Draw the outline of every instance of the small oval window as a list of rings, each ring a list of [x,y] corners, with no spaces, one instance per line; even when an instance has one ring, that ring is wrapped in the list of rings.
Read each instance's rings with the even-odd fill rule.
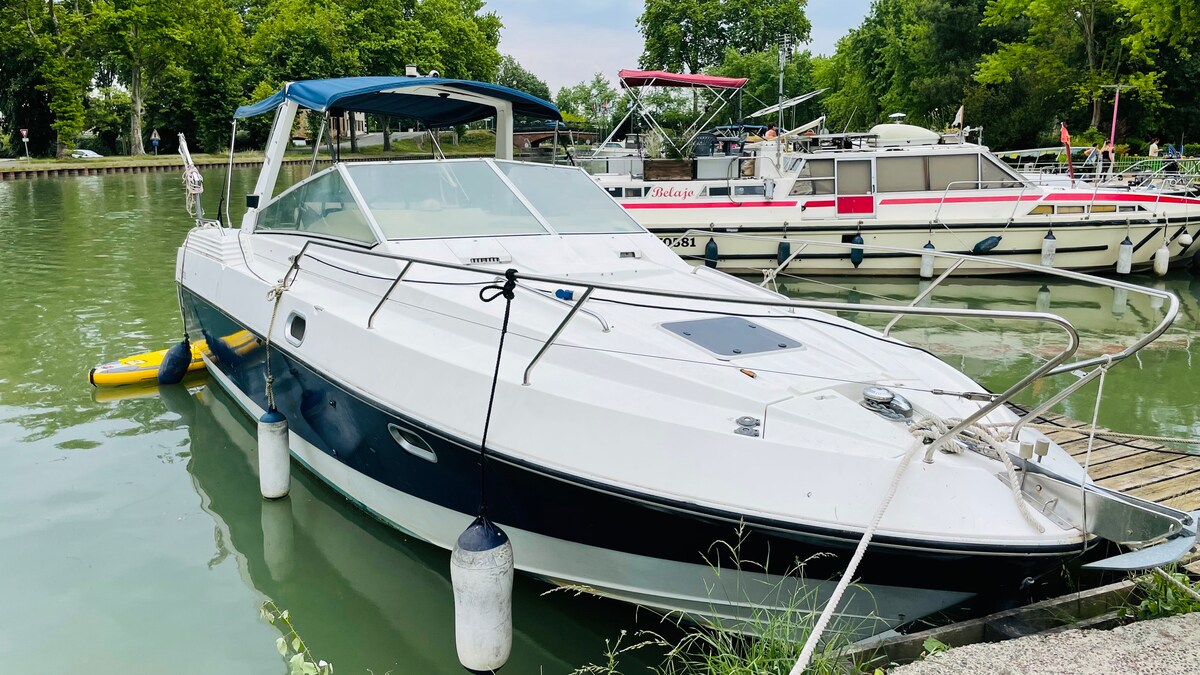
[[[397,443],[409,453],[433,463],[437,463],[437,456],[428,443],[422,437],[411,431],[403,428],[393,423],[389,423],[388,428],[390,434]]]
[[[289,342],[297,346],[301,344],[304,338],[306,329],[306,320],[303,316],[293,312],[289,316],[286,328],[286,336]]]

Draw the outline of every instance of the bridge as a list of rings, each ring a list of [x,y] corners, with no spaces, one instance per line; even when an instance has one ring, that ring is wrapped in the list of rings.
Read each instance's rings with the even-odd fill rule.
[[[516,148],[538,147],[545,142],[552,143],[555,133],[554,129],[549,129],[513,131],[513,143]],[[593,132],[575,131],[569,131],[565,129],[559,129],[559,145],[568,143],[571,138],[578,142],[594,143],[597,139],[597,134]]]

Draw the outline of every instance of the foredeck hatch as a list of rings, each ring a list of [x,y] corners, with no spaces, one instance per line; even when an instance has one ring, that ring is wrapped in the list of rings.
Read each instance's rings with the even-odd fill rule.
[[[713,318],[667,323],[662,324],[662,328],[683,338],[717,355],[729,357],[741,356],[802,347],[800,342],[742,318],[734,317],[718,317]]]

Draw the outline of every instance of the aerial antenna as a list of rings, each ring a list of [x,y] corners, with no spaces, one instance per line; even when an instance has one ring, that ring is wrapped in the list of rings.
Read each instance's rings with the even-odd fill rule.
[[[844,134],[848,132],[848,130],[853,118],[857,111],[857,106],[852,112],[851,116],[848,119],[842,133]]]

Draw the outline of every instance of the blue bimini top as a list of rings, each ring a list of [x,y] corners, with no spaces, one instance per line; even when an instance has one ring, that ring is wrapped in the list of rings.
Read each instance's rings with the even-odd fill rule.
[[[561,113],[553,104],[517,90],[496,84],[443,78],[419,77],[372,76],[300,81],[289,83],[280,91],[263,100],[236,110],[234,119],[242,119],[273,111],[286,100],[293,100],[302,107],[323,112],[334,109],[417,119],[427,127],[443,127],[463,124],[495,116],[495,100],[510,102],[514,114],[540,119],[561,120]]]

